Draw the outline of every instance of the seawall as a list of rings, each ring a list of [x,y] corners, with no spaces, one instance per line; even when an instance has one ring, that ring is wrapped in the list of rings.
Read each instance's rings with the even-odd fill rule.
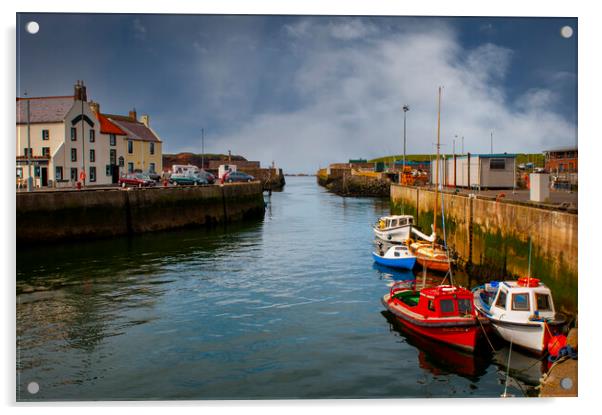
[[[552,289],[557,303],[568,311],[573,312],[577,310],[578,262],[578,218],[577,214],[519,203],[491,200],[479,197],[471,197],[445,192],[443,197],[445,214],[446,236],[449,247],[456,252],[462,262],[484,274],[489,279],[501,279],[505,276],[526,276],[529,270],[529,237],[532,241],[531,258],[531,275],[540,279]],[[393,212],[414,215],[416,222],[426,233],[430,233],[434,213],[435,191],[427,189],[393,184],[391,188],[391,202]],[[440,213],[438,219],[438,236],[443,238]],[[441,206],[441,193],[439,193],[438,212]]]
[[[390,180],[351,174],[351,170],[343,171],[338,171],[334,174],[327,174],[325,169],[317,171],[316,178],[318,184],[328,189],[329,191],[341,196],[360,196],[383,197],[388,197],[390,188]]]
[[[223,186],[188,186],[147,188],[122,190],[118,188],[75,191],[71,190],[24,193],[16,193],[16,238],[18,244],[48,241],[100,238],[195,226],[209,226],[219,223],[226,223],[246,219],[263,217],[264,211],[263,190],[260,182],[227,184]]]

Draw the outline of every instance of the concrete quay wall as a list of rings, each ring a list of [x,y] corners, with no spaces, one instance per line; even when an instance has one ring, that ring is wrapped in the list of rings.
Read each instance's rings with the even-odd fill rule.
[[[447,243],[458,255],[461,261],[470,266],[475,265],[494,271],[490,276],[494,279],[503,279],[504,275],[526,276],[529,269],[529,238],[531,238],[531,275],[540,279],[552,289],[555,297],[563,307],[571,311],[577,310],[578,260],[578,218],[577,214],[523,204],[459,195],[447,192],[443,195]],[[434,213],[435,191],[428,189],[392,184],[391,189],[392,210],[396,213],[412,214],[424,232],[430,234]],[[441,215],[441,193],[438,195],[438,237],[443,238]]]
[[[123,190],[118,188],[74,191],[57,191],[22,193],[16,194],[16,238],[18,244],[58,240],[71,240],[108,237],[194,226],[205,226],[242,220],[249,218],[262,218],[264,213],[263,189],[260,182],[227,184],[223,186],[187,186],[134,189]]]

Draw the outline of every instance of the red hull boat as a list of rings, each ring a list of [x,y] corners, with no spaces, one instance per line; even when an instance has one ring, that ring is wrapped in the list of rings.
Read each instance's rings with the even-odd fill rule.
[[[449,285],[426,288],[418,291],[407,287],[407,283],[400,281],[392,286],[389,293],[384,296],[382,300],[384,306],[396,317],[399,322],[416,333],[441,342],[470,352],[474,351],[482,332],[478,316],[473,306],[473,294],[465,288]]]

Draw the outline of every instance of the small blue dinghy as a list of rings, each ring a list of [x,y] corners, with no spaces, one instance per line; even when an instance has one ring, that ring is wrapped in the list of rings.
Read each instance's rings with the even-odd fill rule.
[[[412,254],[406,245],[400,245],[393,245],[385,250],[383,250],[382,246],[378,246],[375,252],[372,253],[374,261],[379,264],[394,268],[413,269],[416,262],[416,256]]]

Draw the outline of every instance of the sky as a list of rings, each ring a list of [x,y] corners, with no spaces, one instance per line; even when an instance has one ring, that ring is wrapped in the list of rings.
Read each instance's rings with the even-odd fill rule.
[[[311,173],[331,163],[403,153],[403,105],[411,107],[406,116],[407,154],[433,153],[437,135],[437,90],[442,85],[441,118],[441,150],[448,153],[460,152],[463,136],[465,153],[490,153],[493,133],[493,152],[538,153],[554,147],[577,145],[577,18],[472,18],[368,16],[292,16],[81,14],[27,14],[17,14],[17,96],[71,95],[75,81],[84,79],[90,99],[100,102],[101,112],[125,114],[134,107],[139,114],[149,114],[151,126],[163,140],[163,153],[201,152],[201,128],[204,132],[205,152],[239,154],[268,166],[273,162],[288,173]],[[29,35],[24,28],[29,20],[39,22],[40,31]],[[570,38],[560,35],[564,25],[574,30]]]

